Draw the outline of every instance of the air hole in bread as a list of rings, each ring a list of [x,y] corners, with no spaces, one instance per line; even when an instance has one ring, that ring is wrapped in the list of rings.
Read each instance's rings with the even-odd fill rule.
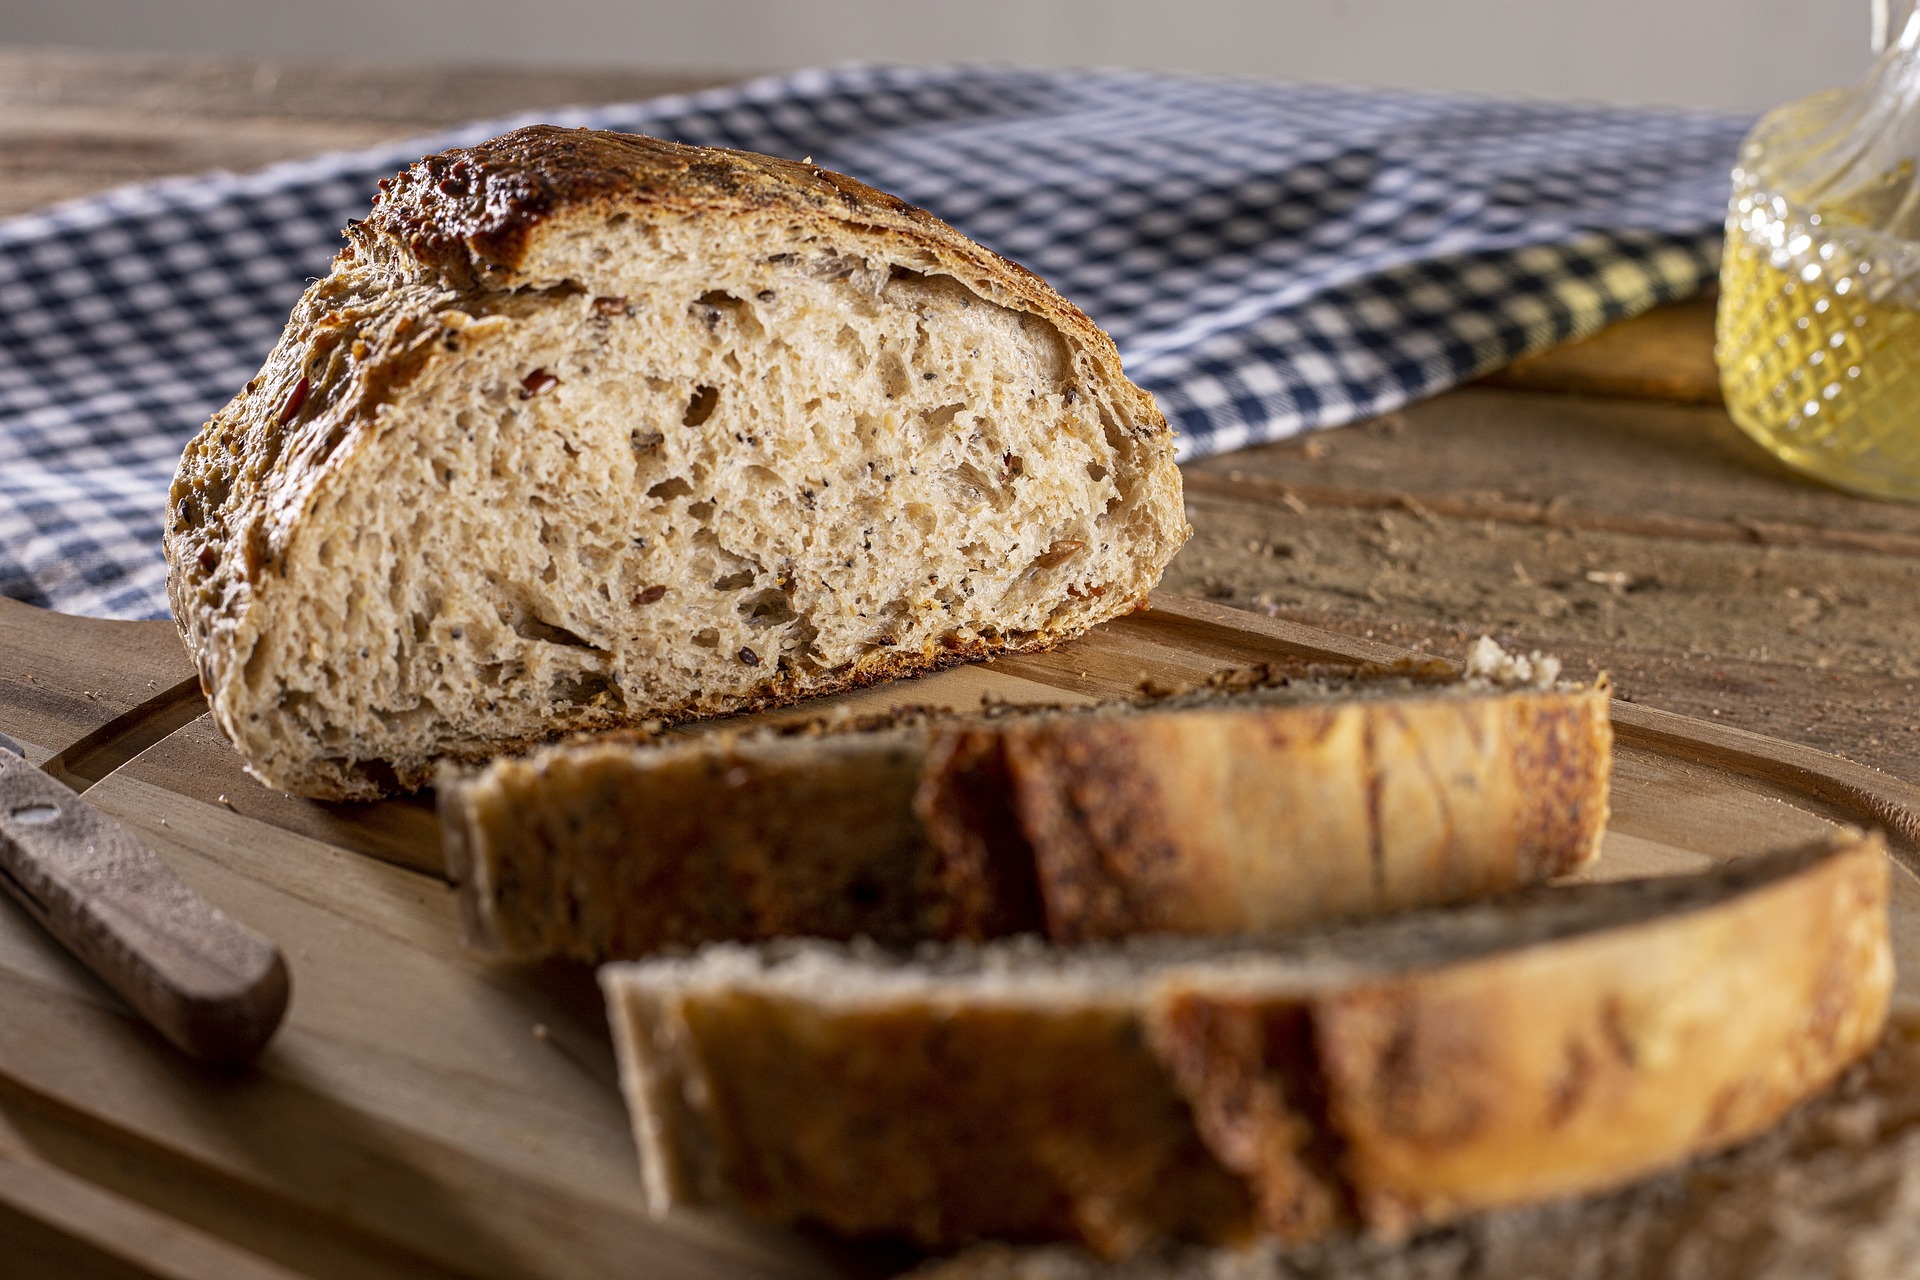
[[[396,794],[405,790],[394,767],[385,760],[357,760],[350,763],[349,772],[365,779],[384,794]]]
[[[717,647],[719,642],[719,633],[717,629],[709,627],[701,630],[693,636],[693,643],[698,646],[711,649]]]
[[[603,652],[599,647],[571,630],[553,623],[530,611],[516,616],[511,625],[515,633],[525,639],[559,646]]]
[[[700,295],[692,305],[693,312],[711,331],[716,330],[721,321],[736,309],[745,305],[740,299],[724,291],[709,291]]]
[[[565,672],[555,677],[550,687],[550,698],[554,703],[578,705],[598,703],[610,705],[624,705],[624,699],[616,682],[604,671]]]
[[[683,477],[672,477],[650,487],[647,492],[649,497],[665,501],[692,494],[694,487]]]
[[[957,415],[968,407],[962,403],[951,403],[937,407],[923,416],[930,427],[943,430],[951,427]]]
[[[737,590],[753,585],[757,578],[756,572],[750,568],[729,574],[715,580],[712,585],[717,590]]]
[[[719,401],[719,392],[715,387],[702,385],[696,388],[691,397],[682,418],[683,424],[690,427],[698,426],[706,422],[711,416]]]
[[[898,399],[907,395],[911,386],[905,364],[897,351],[883,350],[876,359],[874,369],[881,382],[884,393],[889,399]]]
[[[242,681],[248,689],[259,690],[268,667],[269,647],[264,645],[256,644],[246,657],[242,665]]]
[[[787,593],[775,588],[769,588],[743,600],[740,606],[740,614],[747,619],[750,625],[762,627],[783,625],[792,621],[798,616],[791,606],[791,599]]]

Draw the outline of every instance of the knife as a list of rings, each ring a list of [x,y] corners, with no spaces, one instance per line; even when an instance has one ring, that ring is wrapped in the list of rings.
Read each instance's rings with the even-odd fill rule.
[[[255,1059],[279,1026],[291,993],[287,967],[276,944],[221,912],[180,881],[152,850],[117,822],[26,760],[24,747],[0,733],[0,886],[77,958],[187,1057],[208,1065],[237,1065]]]

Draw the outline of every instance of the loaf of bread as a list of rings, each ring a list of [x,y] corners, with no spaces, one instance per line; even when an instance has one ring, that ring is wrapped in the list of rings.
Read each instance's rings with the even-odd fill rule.
[[[1608,1193],[1482,1214],[1406,1242],[1340,1239],[1290,1247],[1267,1241],[1242,1250],[1173,1246],[1110,1262],[1070,1246],[979,1245],[955,1256],[930,1261],[911,1273],[911,1280],[1778,1280],[1912,1280],[1920,1254],[1920,1015],[1896,1009],[1884,1036],[1866,1060],[1846,1072],[1835,1086],[1753,1141]]]
[[[1606,684],[1557,684],[1547,663],[1518,679],[1489,641],[1464,679],[1436,660],[1392,670],[1282,664],[1225,673],[1203,688],[1080,709],[999,707],[976,715],[915,714],[660,741],[590,740],[443,776],[437,793],[450,873],[459,885],[470,942],[519,956],[634,958],[676,945],[797,935],[900,943],[1038,932],[1061,942],[1152,933],[1229,933],[1297,927],[1431,903],[1458,901],[1576,871],[1597,853],[1606,818],[1611,743]]]
[[[608,965],[602,971],[651,1206],[718,1205],[943,1249],[981,1238],[1079,1241],[1106,1255],[1125,1255],[1160,1239],[1237,1243],[1262,1234],[1298,1242],[1358,1229],[1393,1238],[1470,1213],[1604,1188],[1755,1134],[1829,1083],[1879,1038],[1892,984],[1884,843],[1852,832],[1818,846],[1735,861],[1695,876],[1538,889],[1462,907],[1415,912],[1281,943],[1166,938],[1083,948],[1051,948],[1030,940],[922,949],[912,957],[821,943],[719,944],[691,957]]]
[[[266,784],[320,798],[364,798],[424,784],[440,758],[479,760],[565,733],[760,707],[1002,651],[1039,649],[1143,603],[1188,531],[1168,427],[1148,396],[1124,378],[1111,340],[1042,282],[904,202],[812,165],[625,135],[535,127],[423,160],[388,182],[326,277],[307,290],[261,372],[185,447],[165,518],[170,600],[220,727]]]

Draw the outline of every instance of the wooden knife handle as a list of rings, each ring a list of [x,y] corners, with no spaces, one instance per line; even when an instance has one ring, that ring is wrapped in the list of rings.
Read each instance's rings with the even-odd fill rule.
[[[79,959],[187,1056],[208,1064],[236,1064],[254,1059],[277,1028],[290,997],[288,970],[275,944],[219,911],[177,879],[156,854],[115,821],[24,760],[0,750],[0,885]]]

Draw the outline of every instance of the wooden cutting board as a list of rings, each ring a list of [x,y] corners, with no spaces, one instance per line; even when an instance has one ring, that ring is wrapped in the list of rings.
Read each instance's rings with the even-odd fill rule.
[[[0,914],[0,1273],[342,1278],[431,1277],[810,1276],[890,1274],[914,1259],[709,1216],[648,1220],[598,993],[584,965],[506,965],[464,953],[428,802],[325,806],[257,786],[208,723],[193,674],[169,625],[72,619],[0,599],[0,731],[145,838],[195,889],[282,944],[294,976],[287,1023],[256,1069],[222,1076],[186,1065],[3,899]],[[1619,702],[1613,819],[1597,875],[1679,871],[1812,836],[1837,822],[1886,828],[1895,854],[1896,949],[1906,1003],[1920,999],[1920,788],[1808,748]],[[1052,653],[958,669],[836,700],[864,705],[1092,699],[1283,655],[1392,660],[1397,649],[1169,595]]]

